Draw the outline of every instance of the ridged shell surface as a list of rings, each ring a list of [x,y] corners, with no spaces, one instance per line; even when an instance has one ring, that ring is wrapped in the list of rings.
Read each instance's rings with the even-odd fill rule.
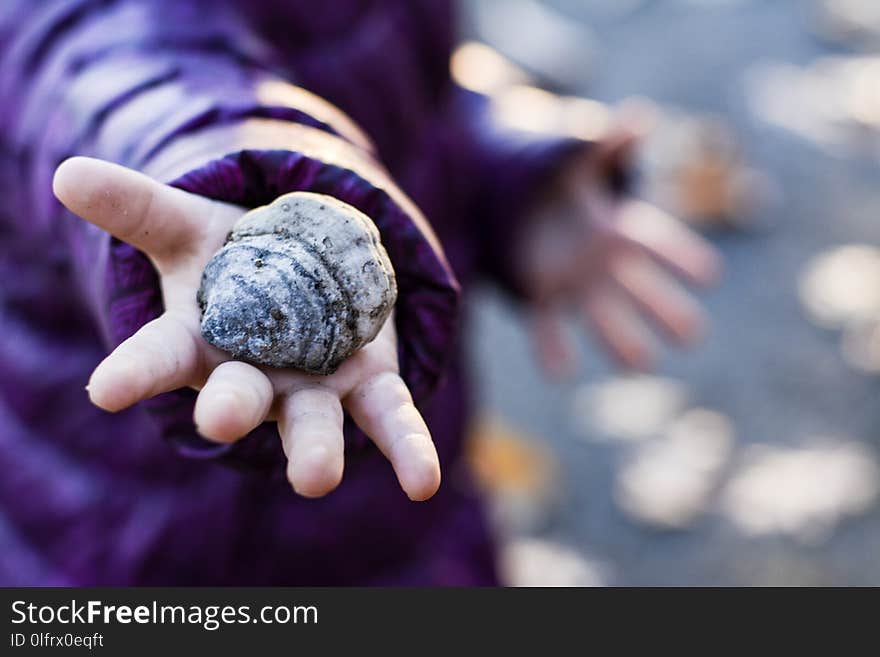
[[[235,225],[222,249],[216,253],[204,269],[198,299],[202,312],[201,333],[208,342],[242,360],[275,367],[290,367],[316,374],[330,374],[349,356],[374,339],[391,312],[398,295],[394,272],[375,224],[359,210],[332,197],[308,192],[294,192],[280,197],[271,204],[248,212]]]

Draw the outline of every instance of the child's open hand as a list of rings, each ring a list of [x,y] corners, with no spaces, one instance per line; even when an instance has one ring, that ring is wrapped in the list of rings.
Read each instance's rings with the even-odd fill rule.
[[[640,136],[635,128],[620,128],[610,133],[585,160],[574,162],[563,175],[556,193],[539,208],[522,242],[521,256],[528,294],[535,305],[533,335],[540,361],[554,376],[570,375],[577,355],[561,319],[574,308],[604,347],[621,366],[642,370],[650,367],[653,356],[653,340],[647,325],[654,325],[666,339],[685,346],[695,343],[702,335],[703,314],[698,304],[683,288],[682,281],[699,286],[709,285],[718,277],[721,261],[711,245],[680,222],[650,204],[614,195],[608,186],[609,174],[624,167]]]
[[[311,497],[326,495],[340,483],[343,472],[343,407],[391,462],[404,491],[413,501],[429,499],[440,486],[439,460],[427,427],[399,373],[394,322],[389,320],[375,340],[347,360],[333,375],[321,377],[283,369],[264,368],[237,361],[207,343],[200,335],[200,313],[196,300],[202,270],[213,254],[221,247],[230,229],[245,209],[193,195],[159,183],[145,175],[101,160],[77,157],[60,164],[53,183],[56,196],[69,210],[146,253],[160,274],[165,312],[116,348],[94,371],[87,387],[93,404],[114,413],[157,394],[187,386],[200,390],[195,410],[195,423],[203,436],[222,443],[238,440],[265,420],[277,420],[282,443],[288,460],[287,476],[298,493]]]

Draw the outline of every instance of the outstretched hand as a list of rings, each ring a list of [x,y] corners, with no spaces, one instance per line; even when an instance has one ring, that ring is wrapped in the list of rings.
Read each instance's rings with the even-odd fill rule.
[[[403,490],[412,500],[428,500],[440,486],[439,460],[428,429],[399,373],[394,322],[390,318],[375,340],[353,355],[331,376],[315,376],[293,370],[259,367],[237,360],[207,343],[200,334],[200,311],[195,298],[203,269],[245,210],[166,186],[136,171],[92,158],[74,157],[61,164],[55,173],[54,191],[58,199],[75,214],[146,253],[160,275],[165,312],[144,326],[103,360],[92,374],[87,388],[93,404],[114,413],[155,395],[187,386],[200,390],[194,413],[195,424],[204,438],[223,443],[237,441],[266,420],[276,420],[288,463],[287,476],[296,491],[307,497],[323,496],[338,486],[343,474],[343,408],[391,462]]]
[[[534,305],[532,335],[541,364],[554,376],[572,375],[577,353],[562,319],[574,309],[602,346],[620,366],[640,370],[649,369],[655,353],[651,327],[667,340],[688,347],[702,337],[704,320],[700,306],[681,283],[704,287],[716,281],[722,264],[713,246],[680,222],[651,204],[615,195],[608,185],[610,173],[624,169],[640,137],[639,130],[624,127],[612,131],[586,158],[572,163],[563,173],[553,194],[538,208],[521,243],[521,262],[526,291]]]

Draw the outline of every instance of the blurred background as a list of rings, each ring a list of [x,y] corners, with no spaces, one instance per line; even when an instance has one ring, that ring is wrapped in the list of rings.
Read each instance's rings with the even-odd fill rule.
[[[621,101],[636,95],[654,106],[658,121],[642,153],[642,194],[701,228],[724,254],[727,264],[722,286],[703,296],[713,321],[707,344],[693,353],[667,352],[652,375],[620,375],[584,340],[584,371],[571,383],[549,383],[536,368],[518,309],[491,289],[474,298],[470,348],[483,408],[472,435],[471,458],[493,500],[493,519],[504,539],[503,567],[509,584],[663,585],[880,585],[880,378],[880,8],[878,0],[466,0],[462,31],[468,42],[457,51],[452,70],[462,84],[489,93],[530,127],[592,136]],[[594,101],[549,100],[531,85]]]

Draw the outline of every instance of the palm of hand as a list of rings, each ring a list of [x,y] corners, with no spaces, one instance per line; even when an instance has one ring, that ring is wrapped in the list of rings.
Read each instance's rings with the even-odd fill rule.
[[[93,372],[88,387],[90,398],[98,407],[115,412],[157,394],[187,386],[200,390],[193,418],[201,434],[214,441],[227,442],[237,441],[265,420],[276,420],[288,463],[287,473],[293,487],[304,496],[321,496],[336,488],[343,475],[343,407],[391,462],[404,491],[412,500],[424,500],[436,493],[440,480],[439,460],[427,428],[398,372],[395,328],[390,318],[375,340],[352,356],[331,376],[314,376],[288,369],[262,368],[235,360],[202,339],[196,295],[204,265],[222,245],[231,227],[244,212],[243,208],[205,199],[161,184],[144,175],[106,162],[85,158],[71,158],[56,170],[54,194],[74,213],[145,252],[160,274],[165,312],[120,345]]]
[[[593,179],[583,175],[565,195],[542,207],[523,243],[522,257],[528,294],[537,306],[531,328],[541,363],[554,375],[570,375],[576,352],[562,320],[573,308],[582,317],[587,327],[603,347],[623,367],[647,370],[654,356],[654,340],[648,327],[654,328],[667,340],[686,347],[699,339],[703,329],[703,314],[697,302],[685,291],[682,282],[705,287],[717,278],[721,265],[713,247],[683,224],[650,204],[630,199],[616,199]]]

